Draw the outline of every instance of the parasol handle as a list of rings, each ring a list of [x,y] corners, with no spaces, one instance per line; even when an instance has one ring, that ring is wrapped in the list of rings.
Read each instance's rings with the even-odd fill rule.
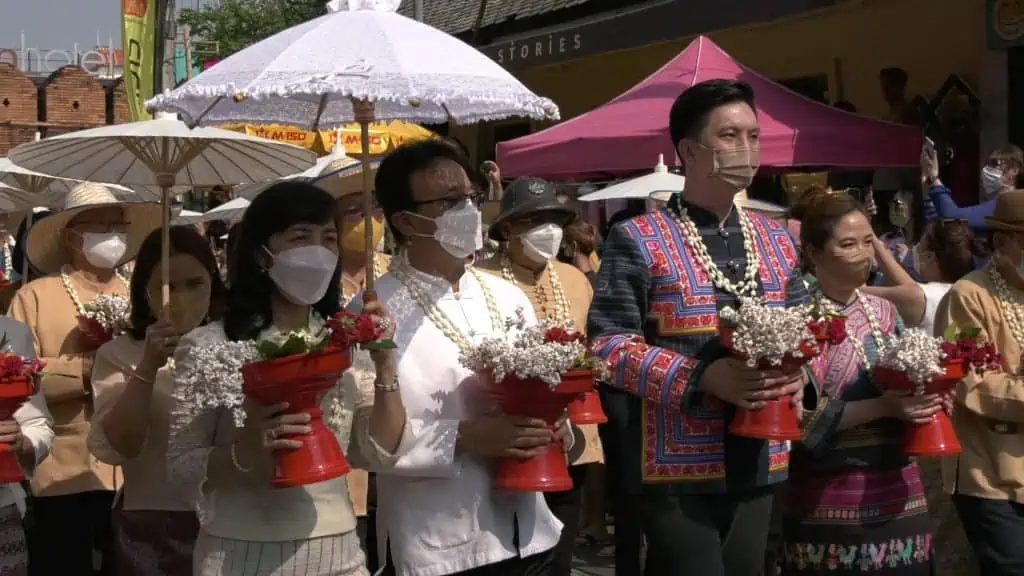
[[[353,105],[356,121],[360,124],[361,136],[361,164],[363,191],[364,237],[366,262],[365,266],[365,288],[367,292],[372,291],[374,286],[374,273],[375,247],[373,243],[373,204],[372,193],[373,183],[371,179],[370,162],[370,145],[369,126],[374,120],[374,108],[373,103],[366,100],[353,100]]]
[[[161,317],[166,321],[170,321],[170,311],[169,307],[170,295],[170,270],[169,266],[170,252],[170,201],[169,203],[170,190],[168,186],[161,186],[162,214],[161,239]]]
[[[31,229],[33,223],[34,209],[31,207],[28,211],[26,218],[25,233],[24,239],[15,239],[19,242],[23,244],[22,249],[23,264],[22,268],[21,285],[23,286],[28,283],[29,271],[30,266],[28,256],[24,244],[27,244],[28,231]]]

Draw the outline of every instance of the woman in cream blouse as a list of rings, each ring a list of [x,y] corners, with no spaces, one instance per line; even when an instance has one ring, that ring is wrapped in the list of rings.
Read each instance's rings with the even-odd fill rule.
[[[191,500],[193,494],[168,481],[166,464],[168,424],[172,406],[173,368],[168,362],[181,334],[188,333],[210,318],[219,318],[225,293],[209,246],[194,228],[181,226],[170,229],[170,321],[156,320],[161,311],[150,306],[161,302],[161,231],[155,231],[146,238],[138,255],[131,284],[131,331],[98,349],[92,375],[95,411],[88,441],[90,450],[101,462],[122,467],[126,478],[112,518],[114,572],[139,576],[186,576],[192,573],[192,551],[199,527]]]
[[[184,337],[176,350],[176,400],[171,422],[168,467],[172,481],[190,487],[197,496],[201,527],[194,555],[194,574],[202,576],[343,576],[367,574],[345,477],[293,488],[272,489],[273,452],[302,446],[290,436],[308,433],[308,416],[280,414],[282,407],[248,404],[246,426],[237,429],[229,412],[192,405],[188,391],[190,383],[217,376],[195,361],[205,347],[224,341],[260,340],[307,327],[314,330],[340,309],[338,221],[333,199],[325,192],[303,182],[289,181],[276,184],[255,198],[243,217],[223,320],[195,330]],[[369,434],[376,444],[396,451],[404,431],[406,418],[398,388],[392,351],[368,353],[355,351],[355,365],[324,402],[327,422],[344,442],[350,418],[343,417],[338,387],[359,406],[372,401],[373,411]],[[366,309],[394,327],[379,303],[373,302]],[[363,392],[355,381],[366,382],[374,371],[373,392]]]

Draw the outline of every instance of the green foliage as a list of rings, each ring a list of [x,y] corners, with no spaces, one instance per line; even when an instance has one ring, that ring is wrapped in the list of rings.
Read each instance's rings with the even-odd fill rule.
[[[278,358],[315,352],[325,349],[328,345],[328,338],[323,338],[319,343],[313,344],[308,343],[306,338],[299,334],[292,334],[285,342],[280,345],[269,341],[260,341],[257,345],[260,354],[263,360],[270,360]]]
[[[950,324],[945,331],[943,335],[943,339],[948,342],[954,342],[958,340],[977,340],[981,335],[981,328],[976,326],[969,326],[962,328],[960,328],[954,324]]]
[[[224,58],[253,44],[291,27],[317,17],[325,13],[326,0],[224,0],[217,6],[206,6],[199,10],[181,9],[178,18],[178,24],[191,26],[191,35],[204,41],[217,43],[219,58]]]

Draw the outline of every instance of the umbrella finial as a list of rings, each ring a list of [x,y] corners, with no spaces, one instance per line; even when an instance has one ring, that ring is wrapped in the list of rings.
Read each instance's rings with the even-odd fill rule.
[[[247,99],[246,95],[240,92],[234,94],[232,98],[235,103],[241,103]]]
[[[668,169],[664,162],[664,154],[659,154],[658,162],[654,169],[655,173],[667,173]]]

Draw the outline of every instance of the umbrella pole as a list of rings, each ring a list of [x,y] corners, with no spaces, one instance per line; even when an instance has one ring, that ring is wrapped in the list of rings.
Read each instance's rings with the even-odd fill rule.
[[[170,203],[169,199],[170,193],[170,186],[168,182],[174,177],[166,174],[161,174],[157,177],[161,184],[161,201],[162,215],[161,238],[161,316],[166,321],[170,321],[169,298],[170,270],[169,266],[170,252]]]
[[[356,121],[360,124],[361,132],[361,162],[363,190],[364,236],[366,260],[364,303],[368,295],[371,299],[375,299],[374,286],[374,273],[375,247],[373,243],[373,208],[370,154],[369,127],[374,120],[374,108],[373,103],[366,100],[353,100],[353,105]]]
[[[28,283],[29,269],[29,260],[26,247],[22,245],[22,252],[23,262],[21,280],[21,285],[23,286]],[[25,234],[24,238],[27,239],[29,230],[31,229],[33,223],[34,209],[30,207],[26,217]],[[25,242],[21,239],[15,239],[19,242]]]

